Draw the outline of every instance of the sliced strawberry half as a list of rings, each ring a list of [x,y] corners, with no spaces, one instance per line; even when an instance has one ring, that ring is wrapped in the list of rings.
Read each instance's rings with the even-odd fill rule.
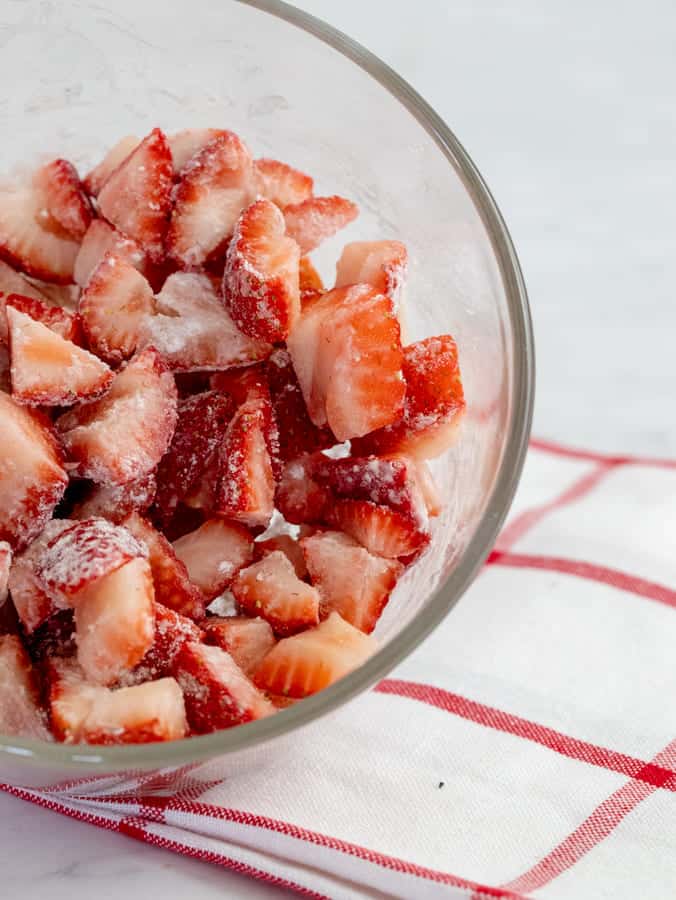
[[[51,736],[46,724],[46,717],[39,704],[39,695],[37,682],[30,659],[18,636],[14,635],[2,635],[0,639],[0,734],[50,740]]]
[[[355,203],[339,196],[311,197],[300,202],[285,207],[284,212],[287,234],[296,241],[302,254],[310,253],[326,240],[357,218],[359,211]]]
[[[0,259],[0,343],[7,344],[7,328],[4,310],[9,295],[19,295],[25,298],[30,298],[46,305],[46,298],[39,288],[5,262]]]
[[[157,488],[155,473],[149,473],[136,480],[121,484],[91,485],[81,500],[75,504],[70,514],[73,519],[84,519],[94,517],[105,518],[117,525],[133,512],[145,513],[153,503]]]
[[[241,609],[250,616],[261,616],[268,621],[275,632],[283,636],[298,632],[319,622],[319,594],[317,590],[298,578],[292,563],[282,551],[272,551],[259,561],[240,571],[234,580],[231,589]]]
[[[155,630],[153,643],[139,664],[133,669],[122,674],[121,684],[125,686],[151,681],[171,674],[177,657],[182,647],[189,642],[201,642],[203,635],[201,629],[189,618],[157,602],[154,604]]]
[[[245,365],[267,358],[272,349],[270,344],[250,338],[240,331],[225,308],[211,279],[206,275],[198,273],[176,273],[168,277],[156,300],[157,314],[145,320],[139,345],[155,346],[173,371],[210,371]]]
[[[320,610],[323,618],[334,611],[339,613],[344,620],[365,633],[372,632],[404,567],[397,561],[384,559],[373,555],[348,535],[333,531],[320,531],[302,539],[301,543],[311,578],[321,597]]]
[[[156,505],[160,520],[165,523],[169,522],[178,506],[193,490],[199,486],[225,435],[226,429],[234,410],[232,400],[220,391],[215,390],[200,393],[179,402],[177,426],[171,443],[158,468],[158,485]]]
[[[223,130],[185,164],[175,195],[175,200],[166,244],[170,256],[182,269],[202,266],[211,255],[220,251],[231,235],[240,212],[255,199],[252,159],[246,147],[234,133]]]
[[[313,480],[314,456],[304,456],[288,462],[285,466],[276,491],[276,506],[287,521],[294,524],[320,522],[324,518],[326,509],[333,498],[329,487]]]
[[[264,540],[256,540],[254,543],[254,556],[256,560],[260,560],[271,553],[279,551],[283,553],[290,561],[299,579],[305,579],[308,573],[303,552],[298,541],[289,534],[283,533],[275,535]]]
[[[429,542],[429,532],[407,514],[387,506],[378,505],[370,501],[343,499],[330,506],[327,511],[326,519],[330,524],[354,537],[373,554],[389,558],[406,557],[423,549]]]
[[[0,520],[0,540],[6,540],[16,549],[21,549],[40,534],[66,489],[68,477],[62,465],[61,453],[47,420],[26,410],[4,393],[0,392]]]
[[[75,474],[106,485],[109,481],[120,484],[140,478],[154,470],[170,444],[177,418],[177,392],[173,377],[167,370],[158,353],[151,347],[137,355],[117,374],[107,395],[101,400],[75,408],[60,417],[56,424]]]
[[[260,158],[254,161],[256,191],[261,196],[269,200],[282,209],[290,205],[297,204],[313,196],[314,179],[302,172],[278,160],[267,158]]]
[[[297,243],[285,235],[284,218],[276,205],[269,200],[261,199],[245,209],[238,220],[227,251],[223,281],[223,292],[226,304],[234,320],[240,329],[251,337],[273,343],[283,341],[288,335],[300,313],[299,277],[298,272],[300,254]]]
[[[301,309],[323,294],[325,291],[324,285],[320,275],[314,266],[309,256],[305,255],[300,257],[299,266],[299,287],[300,293]]]
[[[334,612],[316,627],[279,641],[263,660],[254,677],[254,682],[262,689],[276,695],[303,698],[324,689],[363,663],[377,648],[375,641],[342,619],[338,613]]]
[[[240,616],[223,617],[213,617],[208,620],[205,629],[205,643],[219,647],[228,652],[245,675],[251,677],[265,656],[272,648],[276,642],[271,626],[265,619]]]
[[[192,729],[198,733],[207,733],[252,721],[273,713],[276,709],[260,692],[244,674],[229,654],[218,647],[189,642],[181,650],[174,666],[175,676],[183,691],[188,719]]]
[[[368,241],[348,243],[344,248],[336,267],[336,287],[359,283],[368,283],[379,292],[391,297],[396,309],[400,303],[408,266],[408,254],[405,245],[398,241],[382,240],[384,241]]]
[[[100,163],[89,172],[83,180],[84,187],[89,194],[96,197],[105,183],[112,174],[140,143],[139,137],[128,135],[119,140],[108,152]]]
[[[6,602],[8,594],[8,587],[10,568],[12,560],[12,551],[10,545],[4,541],[0,541],[0,607]]]
[[[401,453],[425,459],[440,455],[455,442],[465,406],[464,396],[459,367],[456,343],[450,335],[442,335],[417,342],[404,349],[402,368],[406,386],[406,396],[403,415],[400,420],[360,437],[353,444],[354,452],[360,454],[377,453],[382,454]]]
[[[214,598],[229,586],[237,572],[253,558],[253,539],[249,531],[242,525],[220,519],[210,519],[198,528],[175,541],[173,547],[177,557],[186,567],[191,581],[199,587],[209,601]]]
[[[117,258],[122,258],[137,269],[143,274],[147,274],[148,266],[146,255],[136,242],[117,231],[103,219],[95,219],[89,227],[80,247],[74,266],[74,279],[79,286],[83,288],[87,285],[90,277],[103,260],[107,253],[112,252]]]
[[[105,393],[112,381],[113,374],[109,367],[97,357],[62,337],[47,326],[11,306],[7,306],[7,314],[11,360],[12,395],[20,403],[31,405],[65,406],[79,401],[95,399]]]
[[[123,257],[108,252],[92,274],[80,298],[79,311],[90,346],[94,352],[109,363],[117,364],[130,357],[135,352],[143,320],[154,313],[154,299],[151,287],[145,277]]]
[[[58,608],[52,595],[47,592],[38,574],[38,566],[47,547],[53,539],[73,525],[72,521],[53,519],[47,522],[41,534],[21,553],[14,556],[9,576],[9,588],[13,604],[22,623],[25,633],[29,635],[52,615]]]
[[[168,138],[173,160],[174,174],[179,175],[188,162],[211,141],[223,132],[217,129],[205,128],[203,129],[186,129],[169,136]]]
[[[152,573],[156,600],[168,608],[192,619],[199,620],[203,619],[205,614],[205,598],[199,586],[191,580],[185,564],[177,555],[170,542],[145,519],[137,513],[132,513],[124,522],[125,528],[140,542],[147,552],[148,558]]]
[[[166,137],[159,128],[155,128],[118,167],[105,182],[98,196],[98,204],[101,214],[116,228],[140,244],[153,262],[160,262],[164,255],[164,239],[167,232],[168,216],[171,209],[171,195],[173,180],[173,170],[171,152]]]
[[[0,315],[0,331],[7,327],[7,340],[9,336],[6,314],[6,307],[11,307],[48,327],[63,338],[76,344],[83,344],[83,336],[81,324],[79,317],[68,309],[58,306],[52,306],[41,300],[28,296],[16,294],[9,294],[6,299],[0,297],[0,312],[6,302],[4,315]]]
[[[89,682],[80,667],[71,661],[53,661],[50,666],[50,709],[52,726],[57,739],[69,744],[84,743],[101,745],[143,743],[180,739],[187,734],[187,725],[181,689],[172,677],[113,690]]]
[[[41,168],[35,175],[36,184],[45,192],[48,213],[67,233],[79,239],[84,236],[92,219],[92,208],[75,167],[65,159],[56,159]]]
[[[215,373],[210,378],[210,385],[215,390],[229,395],[237,406],[254,399],[270,400],[270,389],[265,363]]]

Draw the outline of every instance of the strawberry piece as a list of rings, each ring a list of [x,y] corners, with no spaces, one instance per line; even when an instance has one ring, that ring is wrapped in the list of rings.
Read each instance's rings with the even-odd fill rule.
[[[105,183],[112,174],[127,158],[140,142],[138,136],[128,135],[119,140],[108,152],[102,161],[87,174],[83,180],[84,187],[90,195],[97,197]]]
[[[270,389],[264,364],[257,364],[237,369],[231,369],[224,372],[217,372],[210,377],[210,386],[215,390],[229,395],[237,407],[252,399],[270,400]]]
[[[255,179],[256,190],[259,195],[269,200],[282,209],[290,205],[297,204],[311,197],[313,193],[314,183],[311,177],[296,169],[280,161],[268,158],[261,158],[254,161]]]
[[[106,180],[98,196],[98,204],[101,214],[115,227],[140,244],[152,261],[158,262],[164,257],[164,239],[167,231],[168,217],[171,207],[171,197],[173,169],[170,149],[166,137],[159,128],[155,128],[131,153]]]
[[[81,183],[75,167],[65,159],[56,159],[41,168],[36,174],[35,181],[45,193],[48,213],[59,226],[75,238],[82,239],[86,232],[92,219],[92,211],[90,203]]]
[[[41,293],[46,303],[55,307],[59,307],[63,310],[76,315],[80,289],[77,284],[55,284],[42,281],[38,279],[32,279],[30,283]]]
[[[153,579],[156,600],[164,606],[191,619],[202,620],[205,614],[205,599],[198,585],[192,582],[185,564],[177,555],[171,544],[164,535],[154,529],[150,523],[137,513],[132,513],[124,522],[124,526],[141,544],[147,552]]]
[[[268,343],[257,341],[243,334],[236,326],[222,302],[213,283],[207,275],[196,273],[176,273],[168,277],[156,300],[157,314],[145,320],[140,345],[152,345],[158,350],[173,371],[203,371],[223,369],[244,365],[266,358],[272,349]]]
[[[362,664],[377,648],[375,641],[342,619],[338,613],[334,612],[316,627],[279,641],[263,660],[254,677],[254,683],[264,690],[277,695],[302,698],[320,691]]]
[[[299,285],[301,309],[323,294],[325,290],[322,279],[309,257],[306,255],[300,257],[299,266]]]
[[[419,525],[404,513],[386,506],[377,505],[369,501],[344,499],[328,509],[326,517],[328,523],[354,537],[373,554],[389,558],[404,557],[417,552],[426,546],[429,541],[429,534],[421,529]]]
[[[67,284],[73,280],[74,263],[79,247],[79,239],[62,228],[49,212],[50,198],[42,183],[39,171],[29,182],[4,187],[0,193],[0,256],[13,266],[36,278]]]
[[[33,414],[20,406],[6,394],[0,392],[0,520],[0,540],[7,540],[16,550],[24,547],[40,533],[66,489],[68,477],[62,466],[62,458],[48,421]]]
[[[334,611],[339,613],[344,620],[365,633],[372,632],[404,567],[401,563],[372,555],[348,535],[333,531],[320,532],[302,539],[301,544],[313,584],[317,587],[321,598],[320,611],[323,618]]]
[[[91,485],[82,499],[75,504],[70,514],[73,519],[85,519],[93,517],[102,517],[115,524],[121,524],[125,518],[133,512],[145,513],[151,506],[155,497],[157,487],[156,478],[152,472],[136,480],[121,484]]]
[[[23,298],[31,298],[45,305],[45,296],[38,287],[6,263],[0,260],[0,343],[7,344],[7,331],[6,318],[4,311],[7,299],[11,295],[19,295]]]
[[[0,541],[0,607],[6,602],[8,594],[8,587],[10,568],[12,560],[12,551],[10,545],[4,541]]]
[[[123,257],[108,252],[92,274],[80,298],[79,309],[85,332],[92,350],[109,363],[116,364],[130,357],[136,349],[142,322],[154,312],[154,299],[151,287],[143,275]]]
[[[344,248],[336,267],[336,287],[359,283],[368,283],[379,292],[390,297],[394,304],[395,309],[399,307],[408,266],[408,255],[405,245],[398,241],[349,242]]]
[[[68,520],[59,520],[53,519],[47,522],[41,534],[27,546],[23,553],[14,556],[9,576],[9,588],[13,604],[21,621],[25,633],[29,635],[52,615],[58,608],[53,597],[46,590],[38,574],[38,567],[48,545],[64,531],[71,527],[73,523]]]
[[[251,677],[266,655],[272,648],[276,642],[271,626],[265,619],[232,616],[223,618],[215,617],[209,619],[205,628],[205,643],[219,647],[228,652],[234,661],[247,676]]]
[[[324,518],[325,511],[332,498],[330,489],[314,480],[313,475],[314,457],[306,456],[288,462],[285,466],[276,491],[276,506],[287,521],[294,524],[318,522]]]
[[[136,242],[118,232],[110,225],[102,219],[95,219],[89,227],[85,235],[76,258],[74,268],[74,279],[79,286],[85,288],[92,274],[102,262],[107,253],[113,253],[116,257],[121,258],[137,269],[143,274],[147,274],[148,264],[144,252]]]
[[[207,733],[258,719],[273,713],[275,709],[238,667],[229,654],[218,647],[189,642],[182,647],[175,664],[175,676],[184,693],[187,718],[194,732]]]
[[[440,492],[433,475],[428,464],[423,458],[415,462],[415,469],[417,482],[429,517],[437,517],[442,511],[444,506]]]
[[[46,662],[53,658],[70,658],[76,655],[76,643],[74,614],[73,609],[57,609],[32,632],[27,637],[27,647],[29,654],[36,664],[44,670]]]
[[[154,603],[155,625],[154,641],[139,664],[130,671],[122,674],[121,685],[127,686],[155,680],[172,674],[175,662],[182,647],[189,642],[201,642],[203,635],[202,630],[189,618],[158,603]]]
[[[455,341],[450,335],[424,339],[405,348],[402,368],[406,386],[406,396],[403,415],[400,420],[360,437],[353,444],[353,451],[359,454],[378,453],[402,453],[424,459],[440,455],[454,443],[465,406]]]
[[[174,171],[175,175],[179,175],[187,163],[210,142],[224,132],[216,129],[204,128],[206,129],[186,129],[169,136],[168,140],[172,155]]]
[[[300,202],[285,207],[284,212],[287,234],[297,242],[303,255],[309,253],[326,240],[357,218],[359,211],[357,205],[338,195],[328,197],[311,197]]]
[[[288,559],[291,563],[299,579],[303,579],[307,576],[308,572],[303,552],[298,541],[288,534],[278,534],[262,541],[258,540],[254,542],[254,558],[259,561],[269,554],[278,551],[282,552]]]
[[[144,548],[130,533],[127,529],[113,524],[102,518],[92,518],[69,524],[68,528],[62,531],[49,542],[42,553],[36,567],[38,577],[46,591],[62,605],[78,605],[82,591],[134,559],[144,557]]]
[[[274,511],[275,482],[270,447],[270,424],[271,416],[269,404],[259,399],[253,399],[241,405],[230,422],[220,450],[220,474],[216,502],[218,514],[252,527],[267,527]]]
[[[95,399],[106,391],[112,382],[113,374],[107,365],[92,354],[62,337],[50,328],[13,307],[8,305],[7,314],[11,360],[12,395],[21,404],[36,405],[65,406],[77,401]]]
[[[138,557],[92,582],[78,594],[75,615],[78,661],[89,680],[108,685],[116,682],[124,672],[138,665],[154,641],[154,590],[150,566],[146,559]]]
[[[71,661],[56,661],[51,664],[50,704],[52,728],[58,740],[69,744],[82,743],[103,745],[141,743],[174,740],[184,737],[188,731],[182,693],[176,681],[171,677],[115,690],[89,683],[81,669]]]
[[[183,536],[174,542],[173,547],[177,557],[186,567],[191,581],[198,586],[207,598],[211,600],[220,594],[229,586],[237,572],[251,560],[253,555],[253,541],[250,532],[242,525],[217,519],[209,519],[196,530]]]
[[[226,256],[223,284],[223,292],[226,304],[235,322],[244,333],[254,338],[275,343],[285,339],[298,318],[300,309],[298,265],[300,255],[297,243],[285,235],[284,219],[277,206],[269,200],[261,199],[245,209],[238,220]]]
[[[183,168],[177,190],[166,244],[170,256],[182,269],[202,266],[210,256],[218,253],[231,235],[240,212],[255,199],[252,161],[246,146],[233,132],[222,131],[193,156]]]
[[[232,583],[232,592],[242,610],[250,616],[260,615],[268,621],[275,632],[280,635],[293,634],[319,622],[319,594],[317,590],[299,579],[291,562],[282,551],[273,551],[259,561],[240,571]]]
[[[74,464],[73,474],[104,484],[110,481],[119,484],[138,479],[154,470],[167,449],[173,435],[177,417],[177,393],[174,380],[154,348],[147,348],[136,356],[117,374],[107,395],[101,400],[75,408],[60,417],[56,424],[68,456]]]
[[[6,299],[0,297],[0,333],[5,329],[7,341],[9,337],[9,329],[7,323],[7,306],[13,308],[46,326],[66,340],[78,344],[82,343],[82,330],[80,321],[78,316],[67,309],[57,306],[50,306],[46,302],[27,296],[16,294],[9,294]]]
[[[0,733],[4,735],[14,735],[45,740],[51,740],[44,713],[39,705],[37,683],[30,659],[18,636],[14,635],[2,635],[0,639]]]
[[[179,403],[177,427],[168,450],[158,466],[158,487],[156,503],[161,521],[168,523],[180,502],[185,499],[198,484],[217,453],[233,411],[233,405],[229,397],[218,391],[209,391],[192,396]]]

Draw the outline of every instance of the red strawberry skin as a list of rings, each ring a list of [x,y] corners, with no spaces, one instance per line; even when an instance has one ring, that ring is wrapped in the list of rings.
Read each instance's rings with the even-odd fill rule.
[[[201,642],[203,635],[201,629],[189,618],[155,601],[153,605],[155,616],[155,627],[153,643],[139,664],[133,669],[122,676],[121,683],[126,686],[154,680],[171,675],[176,660],[183,646],[189,642]]]
[[[7,342],[8,336],[5,306],[10,306],[47,326],[66,340],[80,345],[83,341],[83,336],[81,324],[79,317],[63,307],[51,306],[40,299],[13,293],[4,298],[0,296],[0,341]]]
[[[84,236],[92,219],[91,206],[79,178],[77,171],[71,163],[64,159],[56,159],[42,168],[36,176],[39,180],[46,194],[49,213],[64,230],[80,239]]]

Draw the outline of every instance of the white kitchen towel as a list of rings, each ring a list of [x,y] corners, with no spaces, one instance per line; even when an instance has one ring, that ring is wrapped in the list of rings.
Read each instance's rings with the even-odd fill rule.
[[[48,791],[3,788],[38,804],[171,850],[239,871],[310,897],[349,900],[360,898],[540,897],[545,898],[668,898],[676,895],[676,461],[605,455],[573,450],[537,440],[532,443],[520,491],[496,548],[470,590],[434,634],[386,680],[327,720],[299,734],[293,750],[270,767],[223,779],[208,764],[186,769],[179,787],[163,791],[162,774],[123,781],[117,778],[76,783]]]

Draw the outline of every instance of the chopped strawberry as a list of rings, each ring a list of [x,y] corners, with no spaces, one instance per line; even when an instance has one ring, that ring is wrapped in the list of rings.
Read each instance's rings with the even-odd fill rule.
[[[21,554],[14,556],[9,576],[9,588],[13,603],[23,626],[24,632],[29,635],[54,613],[58,608],[52,596],[47,593],[38,573],[38,566],[47,547],[53,539],[73,525],[72,521],[52,519],[46,523],[44,530]]]
[[[433,517],[439,516],[443,509],[443,501],[438,487],[428,464],[424,458],[416,461],[415,466],[416,478],[427,512],[428,516]]]
[[[154,348],[147,348],[136,356],[117,374],[107,395],[101,400],[75,408],[60,417],[56,424],[68,456],[74,464],[74,474],[105,484],[110,481],[119,484],[138,479],[154,469],[169,446],[177,420],[177,394],[174,380]]]
[[[328,486],[319,484],[313,477],[314,457],[304,456],[288,462],[285,466],[276,491],[276,506],[287,521],[294,524],[318,522],[324,518],[326,508],[331,501],[331,492]]]
[[[33,278],[30,282],[43,296],[46,303],[54,307],[59,307],[64,311],[74,314],[76,314],[80,291],[78,284],[56,284],[43,281]]]
[[[249,338],[239,330],[225,308],[212,281],[207,275],[198,273],[176,273],[168,277],[156,299],[157,314],[147,319],[144,324],[140,345],[152,345],[158,350],[173,371],[209,371],[245,365],[266,358],[272,349],[269,344]]]
[[[0,639],[0,733],[4,735],[13,735],[50,741],[51,736],[47,727],[45,714],[39,705],[38,686],[30,659],[18,636],[14,635],[2,635]]]
[[[285,235],[284,219],[277,206],[269,200],[261,199],[245,209],[238,220],[227,251],[223,281],[223,292],[226,304],[235,322],[244,333],[254,338],[275,343],[285,339],[299,316],[300,304],[298,267],[300,254],[297,243]]]
[[[153,581],[148,560],[138,557],[92,582],[78,594],[75,615],[78,660],[88,678],[96,683],[109,685],[116,682],[124,672],[137,665],[151,646],[154,639]]]
[[[178,421],[172,441],[158,468],[158,486],[156,504],[161,522],[168,523],[180,502],[186,498],[200,483],[209,465],[217,454],[233,411],[233,404],[229,397],[215,390],[197,394],[180,402],[178,408]]]
[[[80,668],[71,661],[56,661],[51,664],[50,706],[52,726],[57,739],[69,744],[82,743],[103,745],[141,743],[174,740],[186,736],[187,728],[182,692],[173,677],[113,690],[89,682]]]
[[[142,321],[154,313],[154,300],[152,290],[148,282],[140,272],[122,256],[108,252],[90,277],[80,299],[79,310],[90,347],[103,359],[112,364],[117,364],[130,357],[136,349]]]
[[[81,400],[93,400],[105,393],[112,381],[113,374],[107,365],[92,354],[63,338],[49,327],[21,312],[12,306],[7,306],[7,314],[11,360],[12,395],[20,403],[31,405],[65,406]]]
[[[252,399],[270,399],[270,391],[265,364],[257,364],[236,369],[230,369],[226,371],[214,373],[210,378],[210,384],[212,389],[229,395],[237,407]]]
[[[175,676],[183,691],[188,719],[192,729],[198,733],[208,733],[258,719],[273,713],[275,708],[258,690],[244,674],[229,654],[218,647],[189,642],[181,649],[175,664]]]
[[[302,698],[320,691],[362,664],[377,648],[375,641],[342,619],[338,613],[334,612],[316,627],[279,641],[266,656],[255,674],[254,681],[261,689],[278,695]]]
[[[254,542],[254,558],[259,561],[271,553],[281,551],[288,559],[291,563],[299,579],[303,579],[307,576],[308,572],[303,552],[298,541],[288,534],[278,534],[261,541],[258,540]]]
[[[48,421],[20,406],[6,394],[0,392],[0,511],[0,540],[6,540],[16,549],[21,549],[39,535],[66,489],[68,477],[63,467],[61,454]]]
[[[149,473],[136,480],[120,484],[91,485],[83,497],[75,505],[70,514],[73,519],[84,519],[94,517],[104,517],[115,524],[119,524],[133,512],[145,513],[153,503],[157,488],[155,473]]]
[[[159,262],[164,255],[164,239],[167,231],[168,217],[171,206],[171,197],[173,169],[170,149],[166,137],[160,129],[155,128],[131,153],[106,180],[98,196],[98,205],[102,215],[115,227],[140,244],[154,262]]]
[[[36,567],[39,579],[46,591],[62,605],[78,605],[82,591],[134,559],[144,557],[144,548],[130,533],[127,529],[113,524],[102,518],[92,518],[72,523],[54,537],[47,545],[41,554]]]
[[[300,257],[299,266],[299,289],[300,293],[301,309],[324,293],[325,289],[321,277],[315,268],[309,256],[305,255]]]
[[[218,514],[252,527],[268,527],[274,509],[275,483],[272,458],[270,452],[270,421],[269,404],[256,398],[241,405],[230,422],[220,452],[220,477],[216,501]]]
[[[177,657],[183,645],[189,642],[200,642],[203,636],[202,630],[189,618],[158,603],[154,603],[155,625],[154,641],[138,665],[129,671],[122,674],[121,683],[126,686],[155,680],[171,674]]]
[[[73,280],[74,263],[79,249],[79,239],[61,227],[49,212],[50,197],[42,184],[38,173],[31,181],[3,187],[0,193],[0,256],[12,265],[30,275],[44,280],[67,284]]]
[[[216,129],[205,128],[203,129],[186,129],[169,136],[168,140],[172,155],[174,174],[179,175],[185,166],[193,157],[222,132]]]
[[[207,644],[215,645],[228,652],[247,677],[251,677],[264,657],[276,643],[271,626],[265,619],[234,616],[221,618],[215,617],[208,619],[205,629],[205,640]]]
[[[74,615],[74,610],[69,609],[57,609],[33,631],[27,635],[26,643],[29,654],[36,664],[43,667],[46,662],[53,658],[70,658],[76,655],[76,641]]]
[[[373,554],[388,558],[405,557],[415,553],[424,548],[429,541],[429,533],[407,514],[387,506],[381,505],[365,500],[342,499],[329,507],[326,518],[329,523],[357,539],[362,544]]]
[[[301,253],[306,254],[317,248],[322,242],[336,233],[357,218],[359,210],[355,204],[348,200],[339,196],[311,197],[300,202],[285,207],[284,212],[287,234],[298,243]]]
[[[312,581],[321,596],[320,609],[322,618],[334,611],[339,613],[344,620],[365,633],[372,632],[404,567],[397,561],[384,559],[373,555],[348,535],[333,531],[320,531],[300,541]]]
[[[20,295],[24,298],[30,298],[45,304],[45,296],[37,286],[2,260],[0,260],[0,343],[7,343],[7,329],[4,309],[8,295]]]
[[[281,209],[291,205],[300,203],[308,198],[312,197],[314,184],[313,179],[302,172],[286,164],[276,160],[267,158],[261,158],[254,161],[256,191],[259,195],[273,202]]]
[[[167,247],[171,258],[182,268],[200,267],[212,255],[219,252],[231,235],[240,212],[255,199],[252,161],[246,146],[233,132],[221,131],[184,165],[177,189],[167,240]]]
[[[377,453],[402,453],[425,459],[440,455],[454,443],[465,405],[455,340],[450,336],[444,335],[421,340],[405,348],[402,368],[406,386],[406,395],[403,417],[398,421],[362,436],[353,443],[353,451],[360,454]]]
[[[8,341],[9,331],[7,324],[6,307],[11,307],[48,327],[66,340],[78,344],[83,344],[82,326],[79,317],[67,309],[57,306],[50,306],[44,301],[32,297],[11,293],[6,298],[0,298],[0,336],[3,330]]]
[[[240,571],[232,583],[232,592],[245,613],[252,616],[259,615],[266,619],[277,634],[282,635],[293,634],[319,622],[319,594],[317,590],[299,579],[291,562],[282,551],[273,551],[259,561]]]
[[[209,601],[219,595],[230,583],[238,571],[253,558],[253,543],[251,534],[246,528],[239,524],[218,519],[209,519],[196,530],[183,536],[174,542],[173,546],[177,557],[186,567],[191,581],[199,587]]]
[[[90,277],[103,260],[107,253],[114,253],[116,257],[122,258],[137,269],[143,274],[147,274],[148,263],[144,252],[136,242],[118,232],[110,225],[102,219],[95,219],[89,227],[81,245],[74,265],[74,278],[77,284],[82,288],[86,287]]]
[[[397,309],[399,305],[408,267],[408,255],[405,245],[398,241],[383,240],[379,241],[352,242],[345,246],[336,267],[336,287],[359,283],[368,283],[378,291],[390,297]]]
[[[10,568],[12,560],[12,551],[10,545],[4,541],[0,541],[0,607],[6,602],[8,594],[8,587]]]
[[[426,511],[417,478],[418,471],[415,462],[404,457],[381,458],[377,457],[359,457],[331,458],[323,454],[315,454],[313,458],[312,475],[315,481],[329,488],[336,499],[344,498],[368,500],[378,505],[385,505],[402,512],[423,525],[426,521]]]
[[[152,573],[156,600],[166,607],[192,619],[201,620],[205,614],[205,599],[198,585],[191,581],[186,565],[178,557],[171,544],[164,535],[154,529],[150,523],[137,513],[133,513],[124,521],[124,525],[146,550]]]
[[[86,232],[92,219],[92,211],[90,203],[81,183],[75,167],[65,159],[56,159],[42,167],[36,174],[35,179],[45,194],[48,213],[60,227],[75,238],[82,239]]]
[[[128,135],[119,140],[108,152],[102,161],[87,174],[83,180],[84,187],[89,194],[96,197],[105,183],[112,174],[127,158],[140,142],[139,137]]]

